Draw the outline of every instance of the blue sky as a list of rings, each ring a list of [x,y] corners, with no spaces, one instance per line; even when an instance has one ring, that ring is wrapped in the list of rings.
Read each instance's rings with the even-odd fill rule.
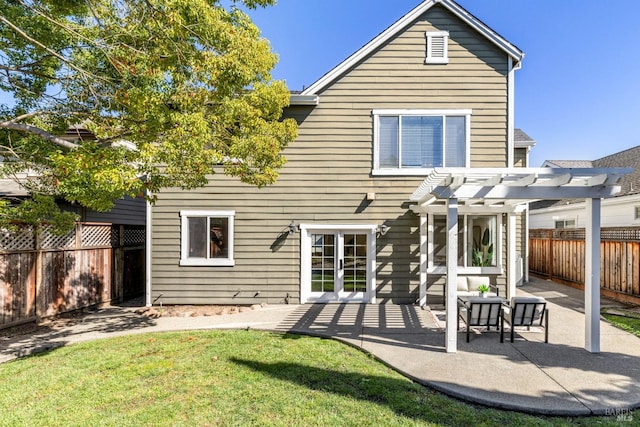
[[[526,53],[522,69],[516,72],[516,124],[538,142],[531,153],[531,166],[540,166],[545,159],[596,159],[640,144],[640,132],[636,127],[640,119],[640,0],[617,0],[613,2],[584,0],[459,0],[459,4]],[[277,6],[249,13],[281,58],[273,77],[286,80],[290,89],[299,90],[311,84],[418,4],[420,0],[278,0]]]

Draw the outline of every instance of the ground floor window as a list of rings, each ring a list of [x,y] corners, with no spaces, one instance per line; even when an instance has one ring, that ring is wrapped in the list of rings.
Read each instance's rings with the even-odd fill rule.
[[[233,236],[235,211],[181,211],[181,254],[180,265],[207,266],[234,266],[233,249]]]
[[[499,216],[493,215],[459,215],[458,220],[458,266],[462,268],[497,268],[500,264],[499,237]],[[434,215],[430,226],[429,239],[432,247],[430,261],[430,268],[433,269],[446,266],[446,255],[447,249],[446,244],[447,232],[446,215]]]

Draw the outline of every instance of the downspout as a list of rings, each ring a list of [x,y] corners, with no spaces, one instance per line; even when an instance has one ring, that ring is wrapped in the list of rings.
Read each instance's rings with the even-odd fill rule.
[[[512,57],[508,55],[507,95],[507,168],[513,168],[514,166],[514,113],[515,109],[514,104],[514,93],[515,89],[514,74],[515,70]]]
[[[514,134],[515,122],[515,72],[521,68],[521,60],[514,64],[513,58],[509,55],[508,59],[507,94],[507,143],[508,147],[507,164],[507,168],[513,168],[515,160],[515,138]],[[524,251],[522,263],[522,277],[523,282],[528,282],[528,257],[529,235],[528,233],[529,207],[527,203],[524,218],[525,226],[527,227],[523,234],[524,246]],[[527,148],[527,155],[525,167],[529,167],[528,152]],[[516,266],[511,262],[509,266],[510,269]],[[508,274],[512,277],[511,273]]]
[[[146,213],[146,242],[145,267],[146,271],[145,280],[145,304],[148,308],[152,305],[151,300],[151,288],[152,282],[151,277],[151,273],[152,237],[151,239],[152,231],[152,219],[151,204],[149,200],[150,194],[147,190]]]

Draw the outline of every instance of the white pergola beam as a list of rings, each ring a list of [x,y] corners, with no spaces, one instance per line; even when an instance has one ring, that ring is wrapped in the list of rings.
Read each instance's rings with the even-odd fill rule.
[[[600,186],[596,187],[578,186],[546,187],[548,186],[520,186],[500,185],[493,187],[488,187],[477,185],[471,185],[467,184],[458,188],[440,187],[433,189],[432,194],[441,199],[451,198],[464,199],[475,199],[479,198],[492,199],[507,199],[534,200],[550,200],[568,198],[582,199],[591,198],[607,198],[612,197],[620,191],[620,186]]]
[[[555,186],[557,187],[562,186],[567,184],[571,181],[573,177],[571,173],[566,173],[558,176],[544,181],[545,182],[541,185],[548,186]]]
[[[521,178],[515,181],[509,183],[510,186],[525,187],[530,186],[536,182],[538,178],[538,174],[531,174],[529,175]]]
[[[502,183],[504,178],[504,174],[498,174],[486,180],[483,184],[485,186],[494,186]]]
[[[584,293],[585,301],[585,349],[593,353],[600,353],[600,347],[600,240],[601,218],[601,199],[592,198],[586,200],[585,254],[585,289]]]
[[[606,180],[603,184],[604,185],[614,185],[616,184],[621,180],[622,176],[623,175],[619,175],[613,174],[608,176]]]
[[[587,186],[591,186],[604,185],[608,178],[607,174],[601,174],[589,178],[585,180],[585,185]]]

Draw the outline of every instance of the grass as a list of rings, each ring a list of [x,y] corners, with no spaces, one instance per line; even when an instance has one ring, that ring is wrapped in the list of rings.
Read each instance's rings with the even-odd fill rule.
[[[545,426],[550,425],[618,425],[615,417],[569,418],[536,417],[518,413],[478,407],[455,400],[416,384],[356,349],[332,340],[255,331],[194,331],[190,332],[136,335],[83,343],[0,365],[0,426],[40,425],[57,426],[115,425],[119,426],[246,425],[326,426],[357,425]]]
[[[605,314],[602,315],[611,323],[615,326],[621,329],[640,337],[640,319],[636,318],[622,316],[610,314]]]

